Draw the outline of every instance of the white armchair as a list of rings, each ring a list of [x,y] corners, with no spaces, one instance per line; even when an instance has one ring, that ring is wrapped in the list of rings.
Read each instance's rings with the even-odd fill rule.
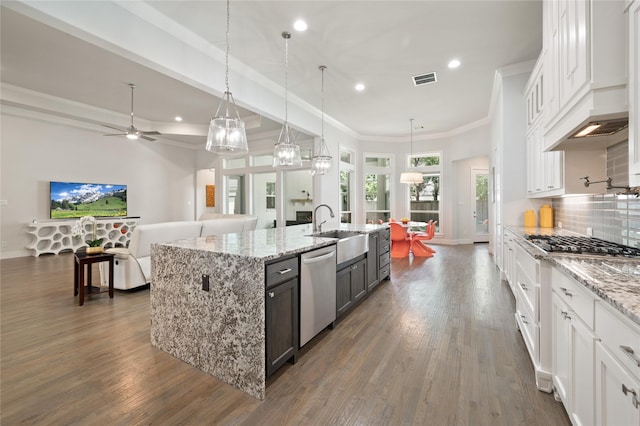
[[[116,248],[106,249],[107,253],[115,253],[114,266],[114,288],[124,290],[142,286],[150,282],[151,276],[151,265],[150,252],[151,244],[172,241],[185,238],[200,237],[202,222],[190,221],[188,222],[170,222],[144,225],[140,225],[135,228],[128,248]],[[105,279],[107,274],[101,274]]]

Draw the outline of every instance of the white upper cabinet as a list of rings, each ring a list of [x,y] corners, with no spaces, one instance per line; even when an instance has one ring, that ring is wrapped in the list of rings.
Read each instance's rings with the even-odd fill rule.
[[[556,146],[576,130],[593,119],[602,119],[627,116],[627,92],[625,0],[545,0],[543,4],[544,113],[544,149],[548,150]]]
[[[573,194],[598,193],[600,189],[596,186],[585,187],[579,178],[589,175],[604,175],[606,171],[606,160],[604,151],[545,151],[543,136],[548,104],[546,100],[548,96],[560,97],[557,93],[553,95],[546,90],[547,80],[543,71],[547,69],[544,52],[539,57],[525,88],[525,97],[527,112],[527,194],[529,198],[541,198]]]
[[[640,129],[637,127],[640,126],[640,0],[635,0],[628,9],[629,62],[629,174],[630,186],[640,186]]]

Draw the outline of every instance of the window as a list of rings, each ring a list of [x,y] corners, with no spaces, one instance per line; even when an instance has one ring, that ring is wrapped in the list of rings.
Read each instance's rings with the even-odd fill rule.
[[[271,182],[266,182],[266,195],[265,193],[266,201],[266,209],[275,209],[275,200],[276,194],[275,189],[275,181]]]
[[[352,177],[354,176],[355,168],[352,162],[353,162],[355,156],[353,152],[345,149],[340,149],[340,185],[339,189],[340,193],[340,223],[353,223],[353,185],[354,183]]]
[[[340,214],[340,223],[352,223],[351,198],[351,171],[340,171],[340,193],[341,197]]]
[[[409,185],[409,195],[410,205],[409,207],[410,217],[411,221],[427,222],[430,220],[437,221],[436,228],[436,232],[439,232],[441,223],[440,204],[441,172],[441,157],[439,153],[430,153],[426,154],[418,154],[408,157],[409,169],[413,172],[421,172],[423,175],[423,183],[413,185]]]
[[[393,158],[389,155],[365,154],[364,158],[365,188],[364,194],[365,196],[365,217],[366,223],[375,224],[382,222],[387,222],[390,216],[391,199],[390,194]]]
[[[226,169],[235,169],[242,168],[246,167],[246,157],[241,156],[243,157],[239,157],[227,158],[223,160],[223,168]]]

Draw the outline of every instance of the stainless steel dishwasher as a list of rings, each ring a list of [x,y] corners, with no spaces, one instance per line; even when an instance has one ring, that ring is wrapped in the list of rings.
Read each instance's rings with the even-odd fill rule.
[[[300,294],[300,348],[335,320],[336,316],[336,245],[326,247],[308,252],[301,255],[301,268],[300,277],[301,281]]]

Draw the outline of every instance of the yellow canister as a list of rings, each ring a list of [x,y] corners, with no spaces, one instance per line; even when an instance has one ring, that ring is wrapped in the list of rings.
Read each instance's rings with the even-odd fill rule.
[[[554,226],[553,214],[553,210],[551,206],[547,205],[543,205],[540,209],[540,227],[549,228],[553,228]]]
[[[536,227],[536,216],[534,211],[532,210],[526,210],[524,214],[524,226],[527,227]]]

